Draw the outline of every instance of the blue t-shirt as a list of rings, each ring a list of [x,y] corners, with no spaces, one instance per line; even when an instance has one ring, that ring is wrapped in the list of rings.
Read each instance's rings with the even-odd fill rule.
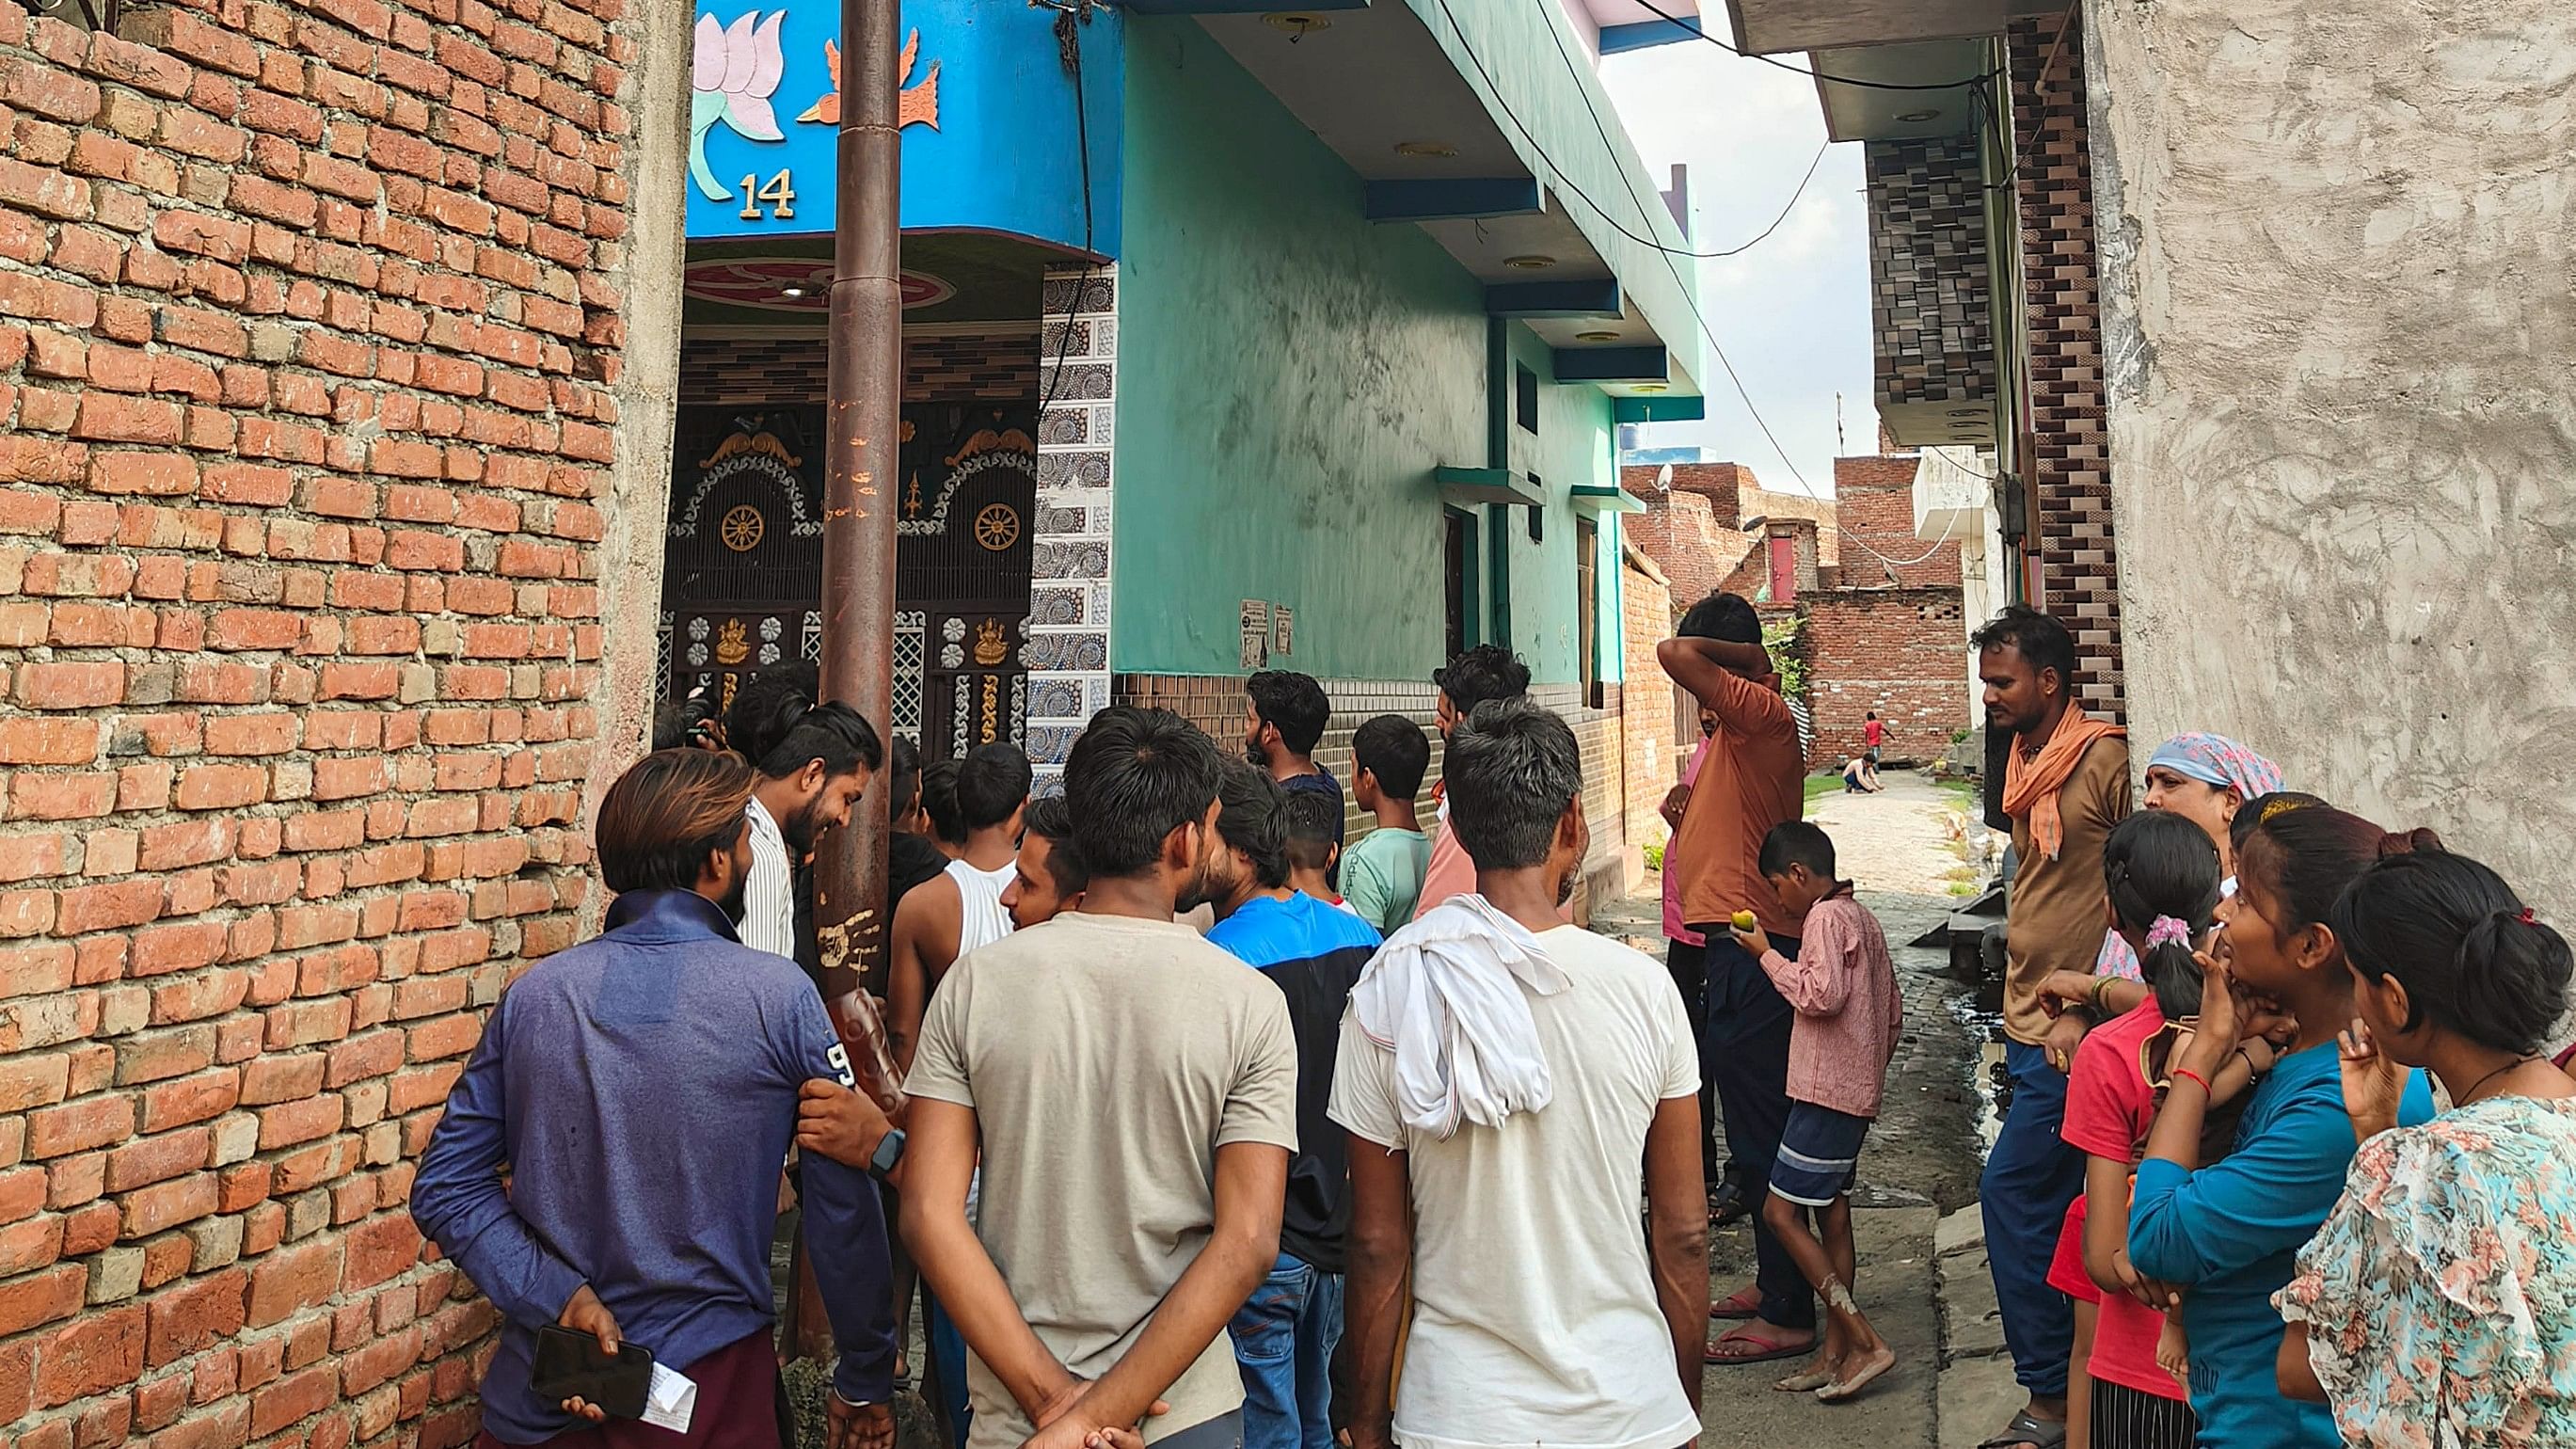
[[[2277,1389],[2276,1359],[2286,1329],[2270,1298],[2294,1276],[2296,1252],[2314,1235],[2338,1200],[2358,1144],[2343,1098],[2336,1046],[2329,1042],[2284,1057],[2253,1092],[2229,1155],[2194,1172],[2152,1157],[2138,1167],[2130,1223],[2129,1258],[2140,1273],[2184,1288],[2183,1324],[2189,1339],[2189,1395],[2200,1422],[2199,1444],[2220,1449],[2336,1449],[2342,1442],[2326,1405],[2287,1401]],[[2413,1071],[2400,1106],[2400,1125],[2413,1125],[2433,1116],[2430,1090],[2421,1071]]]
[[[1329,1273],[1343,1272],[1347,1212],[1345,1134],[1327,1115],[1343,1015],[1352,987],[1380,946],[1379,932],[1355,915],[1299,891],[1281,899],[1257,895],[1214,926],[1206,939],[1263,972],[1284,994],[1298,1051],[1298,1151],[1292,1158],[1281,1227],[1282,1250]]]

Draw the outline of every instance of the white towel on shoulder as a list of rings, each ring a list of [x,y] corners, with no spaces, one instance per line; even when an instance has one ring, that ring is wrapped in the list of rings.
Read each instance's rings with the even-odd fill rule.
[[[1495,1127],[1514,1111],[1539,1111],[1553,1094],[1550,1072],[1538,1040],[1528,995],[1550,996],[1568,989],[1572,979],[1550,959],[1534,934],[1476,893],[1455,896],[1389,937],[1351,993],[1352,1009],[1364,1033],[1393,1052],[1397,1103],[1405,1125],[1446,1140],[1462,1121]]]

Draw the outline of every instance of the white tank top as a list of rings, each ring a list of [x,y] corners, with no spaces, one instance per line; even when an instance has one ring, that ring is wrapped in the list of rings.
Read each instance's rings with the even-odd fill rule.
[[[1009,863],[993,871],[980,870],[961,858],[950,862],[944,873],[955,882],[961,901],[961,922],[956,955],[960,958],[1011,933],[1013,925],[1009,912],[1000,900],[1003,892],[1015,876],[1015,867]]]

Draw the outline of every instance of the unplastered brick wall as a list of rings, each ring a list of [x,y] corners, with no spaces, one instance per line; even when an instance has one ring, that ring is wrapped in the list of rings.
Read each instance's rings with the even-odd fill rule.
[[[2031,400],[2028,472],[2033,481],[2032,530],[2040,575],[2040,606],[2063,619],[2074,633],[2078,659],[2077,696],[2087,707],[2112,719],[2125,719],[2115,544],[2104,401],[2097,258],[2088,137],[2081,7],[2065,15],[2012,22],[2006,39],[2014,92],[2016,188]]]
[[[1845,550],[1840,582],[1853,587],[1877,587],[1893,583],[1908,586],[1958,586],[1961,581],[1959,543],[1953,540],[1922,540],[1916,535],[1913,488],[1918,456],[1907,454],[1835,459],[1836,511]]]
[[[589,887],[583,782],[619,763],[603,727],[601,556],[622,420],[636,20],[615,0],[201,1],[128,7],[117,34],[93,33],[0,4],[0,617],[0,878],[0,1442],[14,1447],[461,1444],[473,1434],[472,1383],[495,1314],[447,1264],[427,1260],[405,1207],[416,1159],[491,1003],[522,964],[571,942]]]
[[[1628,561],[1621,578],[1625,683],[1622,693],[1622,771],[1625,779],[1627,840],[1638,845],[1667,837],[1669,830],[1660,817],[1660,803],[1686,761],[1676,731],[1674,690],[1657,661],[1656,646],[1671,634],[1677,618],[1667,582]]]
[[[1819,592],[1802,601],[1814,732],[1809,761],[1817,769],[1832,769],[1864,749],[1865,715],[1874,710],[1887,727],[1886,759],[1909,762],[1934,760],[1949,748],[1952,732],[1969,726],[1971,719],[1960,590],[1952,586],[1835,590]]]

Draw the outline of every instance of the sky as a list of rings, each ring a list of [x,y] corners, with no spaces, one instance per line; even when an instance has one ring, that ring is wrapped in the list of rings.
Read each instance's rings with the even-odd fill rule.
[[[1875,451],[1861,146],[1849,142],[1828,147],[1815,175],[1776,232],[1738,257],[1699,261],[1702,312],[1780,447],[1776,450],[1712,354],[1700,381],[1708,402],[1705,421],[1651,425],[1640,440],[1644,446],[1701,445],[1710,460],[1744,463],[1769,487],[1797,492],[1802,474],[1812,494],[1830,493],[1833,457]],[[1674,163],[1688,165],[1697,250],[1739,247],[1778,218],[1826,135],[1813,80],[1697,41],[1606,56],[1599,71],[1630,136],[1660,184]],[[1836,447],[1836,392],[1840,392],[1845,444]]]

